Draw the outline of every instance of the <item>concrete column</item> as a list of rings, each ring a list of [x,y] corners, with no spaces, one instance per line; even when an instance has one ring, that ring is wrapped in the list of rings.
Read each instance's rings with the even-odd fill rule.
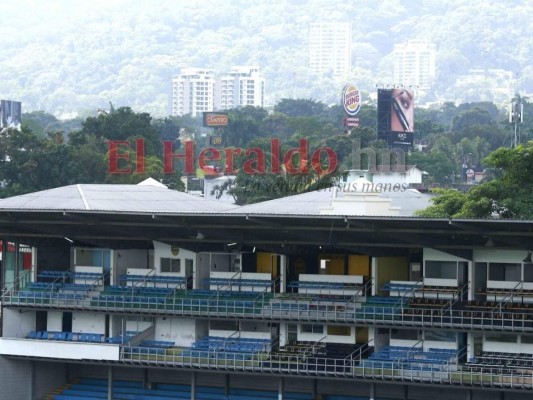
[[[375,296],[377,292],[378,278],[378,262],[377,257],[372,257],[371,264],[371,277],[373,278],[372,287],[372,293],[371,291],[372,296]]]
[[[404,385],[403,388],[403,400],[408,400],[409,394],[408,395],[409,391],[409,387],[408,385]]]
[[[286,256],[284,255],[280,255],[279,269],[280,275],[280,292],[285,294],[286,290],[287,277],[286,264],[287,266],[286,260]]]
[[[466,393],[466,400],[472,400],[473,398],[472,390],[467,390]]]
[[[313,379],[312,382],[312,399],[314,400],[318,400],[318,389],[317,391],[318,385],[318,381],[317,379]]]
[[[230,387],[230,374],[226,374],[225,377],[225,383],[224,392],[225,396],[227,396],[229,395]]]
[[[36,371],[35,362],[31,360],[30,364],[30,368],[29,387],[29,400],[34,400],[35,396],[35,377]]]
[[[375,383],[370,383],[370,391],[369,400],[374,400],[375,398]]]
[[[113,400],[113,367],[110,366],[108,369],[108,395],[107,399],[109,400]]]
[[[147,369],[143,369],[143,388],[147,389],[151,389],[151,383],[149,377],[149,370]]]
[[[278,400],[283,400],[284,384],[284,379],[285,378],[281,377],[278,382]]]
[[[196,372],[192,372],[191,379],[191,400],[196,400]]]

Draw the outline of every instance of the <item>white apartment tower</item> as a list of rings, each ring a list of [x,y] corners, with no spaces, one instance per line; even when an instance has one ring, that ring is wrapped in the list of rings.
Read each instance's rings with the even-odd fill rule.
[[[320,22],[310,24],[309,39],[309,55],[310,69],[316,73],[324,73],[331,72],[334,77],[340,77],[351,71],[351,47],[352,27],[350,23]]]
[[[206,69],[187,68],[182,70],[180,74],[172,79],[173,88],[172,101],[172,115],[182,115],[189,114],[195,116],[205,111],[213,111],[214,107],[214,96],[215,76],[212,70]]]
[[[393,53],[394,59],[394,82],[400,84],[407,86],[413,85],[418,87],[419,90],[428,90],[431,86],[435,77],[436,69],[436,48],[434,43],[424,40],[411,40],[402,44],[395,45]]]
[[[215,92],[215,99],[214,101],[216,110],[222,110],[229,109],[241,106],[255,106],[264,107],[265,84],[265,80],[258,66],[236,66],[231,68],[230,72],[221,76],[216,79]]]

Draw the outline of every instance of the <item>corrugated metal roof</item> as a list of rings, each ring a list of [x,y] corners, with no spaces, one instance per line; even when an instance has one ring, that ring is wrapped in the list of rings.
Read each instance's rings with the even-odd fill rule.
[[[82,184],[61,187],[13,197],[0,200],[0,210],[61,211],[59,210],[74,211],[127,212],[155,213],[159,212],[170,213],[190,213],[194,214],[207,213],[220,213],[237,207],[237,206],[206,199],[162,187],[138,185],[94,184]]]
[[[335,198],[348,200],[353,193],[345,192],[340,189],[336,191],[332,188],[320,190],[286,197],[248,205],[225,212],[231,214],[245,214],[250,215],[254,214],[267,215],[321,215],[325,209],[330,209],[335,199]],[[426,208],[430,205],[430,195],[424,194],[412,189],[401,191],[385,191],[377,195],[382,199],[387,198],[391,200],[390,206],[399,209],[399,216],[413,216],[415,211]],[[342,215],[365,216],[354,212],[353,214],[342,211],[337,214],[329,212],[328,215]]]

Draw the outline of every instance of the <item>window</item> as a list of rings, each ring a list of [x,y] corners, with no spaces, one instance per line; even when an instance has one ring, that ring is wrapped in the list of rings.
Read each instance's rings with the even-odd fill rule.
[[[495,342],[516,343],[517,343],[517,335],[498,333],[488,333],[490,334],[485,334],[485,339],[486,341]]]
[[[303,324],[301,327],[301,331],[302,333],[306,333],[323,334],[324,330],[324,327],[321,325],[315,325],[307,324]]]
[[[521,264],[515,263],[489,263],[489,280],[494,281],[506,281],[517,282],[521,281]]]
[[[328,335],[349,336],[351,335],[351,327],[349,326],[342,326],[330,325],[328,326],[327,327],[327,333]]]
[[[525,264],[524,265],[524,282],[533,282],[533,264],[527,263]]]
[[[425,340],[430,341],[453,342],[451,343],[456,342],[457,334],[454,332],[445,331],[445,330],[440,331],[434,330],[436,331],[428,330],[426,331],[425,332]]]
[[[424,276],[427,278],[450,279],[457,279],[457,262],[453,261],[425,261],[425,272]]]
[[[533,336],[529,335],[522,335],[521,338],[521,343],[526,344],[533,344]]]
[[[160,258],[161,273],[162,272],[175,273],[179,273],[181,270],[181,260],[179,259],[165,258]]]

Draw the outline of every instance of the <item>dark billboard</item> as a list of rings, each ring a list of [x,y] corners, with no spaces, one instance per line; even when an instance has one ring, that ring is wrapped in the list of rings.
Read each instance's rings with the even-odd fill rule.
[[[203,112],[203,126],[206,127],[223,127],[228,125],[229,121],[228,115],[227,113],[215,112]]]
[[[413,142],[414,124],[414,93],[409,90],[401,88],[393,89],[378,89],[378,139],[386,141],[390,147],[407,146],[412,146]]]
[[[0,100],[0,128],[13,128],[20,129],[21,123],[21,103],[16,101],[6,100]]]

